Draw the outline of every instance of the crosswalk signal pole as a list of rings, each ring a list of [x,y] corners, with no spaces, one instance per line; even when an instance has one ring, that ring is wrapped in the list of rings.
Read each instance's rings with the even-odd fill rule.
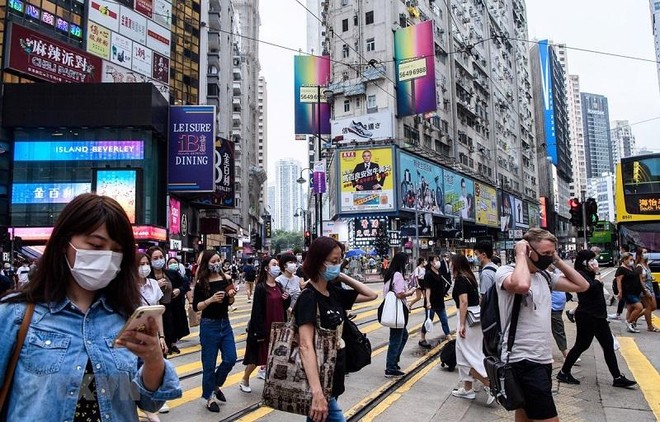
[[[582,190],[581,193],[581,200],[582,204],[581,208],[582,216],[583,239],[583,250],[587,250],[588,245],[587,240],[587,229],[586,206],[586,191]]]

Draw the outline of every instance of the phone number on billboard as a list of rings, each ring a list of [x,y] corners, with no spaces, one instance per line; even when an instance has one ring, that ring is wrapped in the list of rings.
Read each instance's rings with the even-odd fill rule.
[[[422,59],[413,60],[408,62],[400,63],[398,73],[399,81],[404,81],[408,80],[422,77],[426,76],[427,72],[426,59],[422,57]]]

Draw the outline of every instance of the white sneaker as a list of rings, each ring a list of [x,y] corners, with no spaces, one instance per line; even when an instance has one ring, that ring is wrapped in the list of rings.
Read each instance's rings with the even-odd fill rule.
[[[608,319],[614,320],[618,320],[620,319],[620,315],[616,313],[612,313],[614,314],[608,314]]]
[[[259,379],[265,380],[266,376],[266,372],[265,368],[262,369],[260,368],[257,375]]]
[[[636,329],[633,323],[627,323],[627,328],[628,332],[635,333],[640,333],[640,330]]]
[[[580,366],[581,362],[582,362],[581,358],[578,358],[575,363],[574,365],[576,366]]]
[[[153,413],[144,411],[145,416],[148,422],[160,422],[160,420],[157,413]]]
[[[159,413],[167,413],[171,410],[170,409],[166,402],[159,410]]]
[[[484,391],[486,392],[487,396],[487,400],[486,404],[489,405],[491,405],[495,400],[495,396],[493,395],[492,394],[489,387],[485,387],[484,385]]]
[[[451,394],[455,397],[463,398],[467,399],[472,400],[476,398],[476,394],[472,389],[466,391],[462,386],[461,388],[453,390]]]
[[[242,380],[239,383],[239,387],[242,392],[247,393],[251,393],[252,391],[250,386],[248,385],[244,385]]]

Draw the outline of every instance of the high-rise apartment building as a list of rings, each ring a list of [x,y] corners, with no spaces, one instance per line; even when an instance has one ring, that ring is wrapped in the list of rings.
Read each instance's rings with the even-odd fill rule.
[[[582,110],[586,165],[586,178],[599,177],[606,173],[614,173],[613,148],[611,140],[608,102],[606,97],[599,94],[581,93]]]
[[[257,148],[257,166],[263,169],[266,169],[268,157],[267,152],[267,83],[264,77],[260,75],[259,79],[258,90],[258,125]],[[268,203],[267,186],[264,182],[259,198],[259,210],[263,211]]]
[[[656,65],[658,74],[659,82],[660,86],[660,0],[649,0],[651,16],[652,18],[652,31],[654,38],[654,44],[656,56],[657,65]]]
[[[422,156],[436,164],[477,182],[505,191],[530,204],[538,204],[538,179],[535,150],[536,146],[529,64],[528,38],[524,1],[519,0],[505,0],[487,3],[476,0],[433,1],[429,2],[388,0],[377,2],[336,0],[321,2],[328,8],[320,13],[327,28],[324,42],[332,60],[330,89],[333,94],[332,121],[350,121],[370,118],[392,120],[392,132],[377,140]],[[410,116],[399,116],[397,112],[397,94],[393,58],[395,31],[421,23],[432,20],[437,108],[432,112]],[[491,235],[500,240],[510,239],[508,231],[493,230]],[[415,218],[404,214],[400,220],[404,225],[406,218]],[[472,223],[464,221],[464,228]]]
[[[302,231],[306,219],[309,211],[303,201],[303,185],[296,182],[300,176],[302,166],[298,161],[286,159],[284,160],[278,160],[275,164],[275,173],[274,190],[275,198],[273,215],[275,228],[287,231]],[[293,217],[297,213],[300,217]]]
[[[183,105],[189,104],[193,105],[200,104],[199,90],[200,86],[200,53],[201,15],[202,11],[200,0],[174,2],[171,8],[171,54],[169,59],[170,71],[170,104]]]
[[[571,167],[571,159],[569,129],[569,106],[567,100],[566,78],[560,57],[566,62],[566,56],[557,53],[563,51],[547,40],[543,40],[533,45],[530,50],[532,78],[534,89],[535,116],[537,139],[537,152],[540,178],[545,181],[540,186],[540,195],[546,198],[546,216],[548,223],[548,229],[554,232],[560,240],[568,238],[568,224],[569,214],[568,202],[570,193],[569,186],[573,177],[573,171]]]
[[[615,216],[614,196],[615,194],[615,178],[613,173],[605,173],[598,177],[588,178],[587,185],[586,196],[589,198],[594,198],[598,205],[598,213],[599,221],[607,221],[612,222],[616,221]]]
[[[580,83],[578,75],[569,75],[568,86],[569,122],[571,141],[571,158],[573,173],[573,179],[570,185],[570,197],[580,197],[581,193],[586,190],[586,161],[584,143],[583,123],[582,108],[580,90]]]
[[[615,126],[611,129],[612,139],[612,146],[613,160],[614,164],[618,163],[623,158],[635,155],[636,147],[635,139],[628,120],[616,120],[611,123]]]

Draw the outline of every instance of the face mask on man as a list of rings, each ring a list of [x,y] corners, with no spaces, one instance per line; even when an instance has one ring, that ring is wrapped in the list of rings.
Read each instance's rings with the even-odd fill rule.
[[[546,270],[553,262],[554,258],[554,254],[550,256],[546,255],[542,255],[533,247],[529,244],[531,249],[535,252],[538,257],[537,260],[533,260],[530,256],[530,260],[536,268],[542,271]]]
[[[75,262],[72,268],[67,259],[72,276],[79,286],[88,291],[96,291],[105,288],[117,275],[120,271],[121,264],[123,257],[122,253],[110,251],[92,250],[77,249],[70,242],[69,245],[76,251]]]

